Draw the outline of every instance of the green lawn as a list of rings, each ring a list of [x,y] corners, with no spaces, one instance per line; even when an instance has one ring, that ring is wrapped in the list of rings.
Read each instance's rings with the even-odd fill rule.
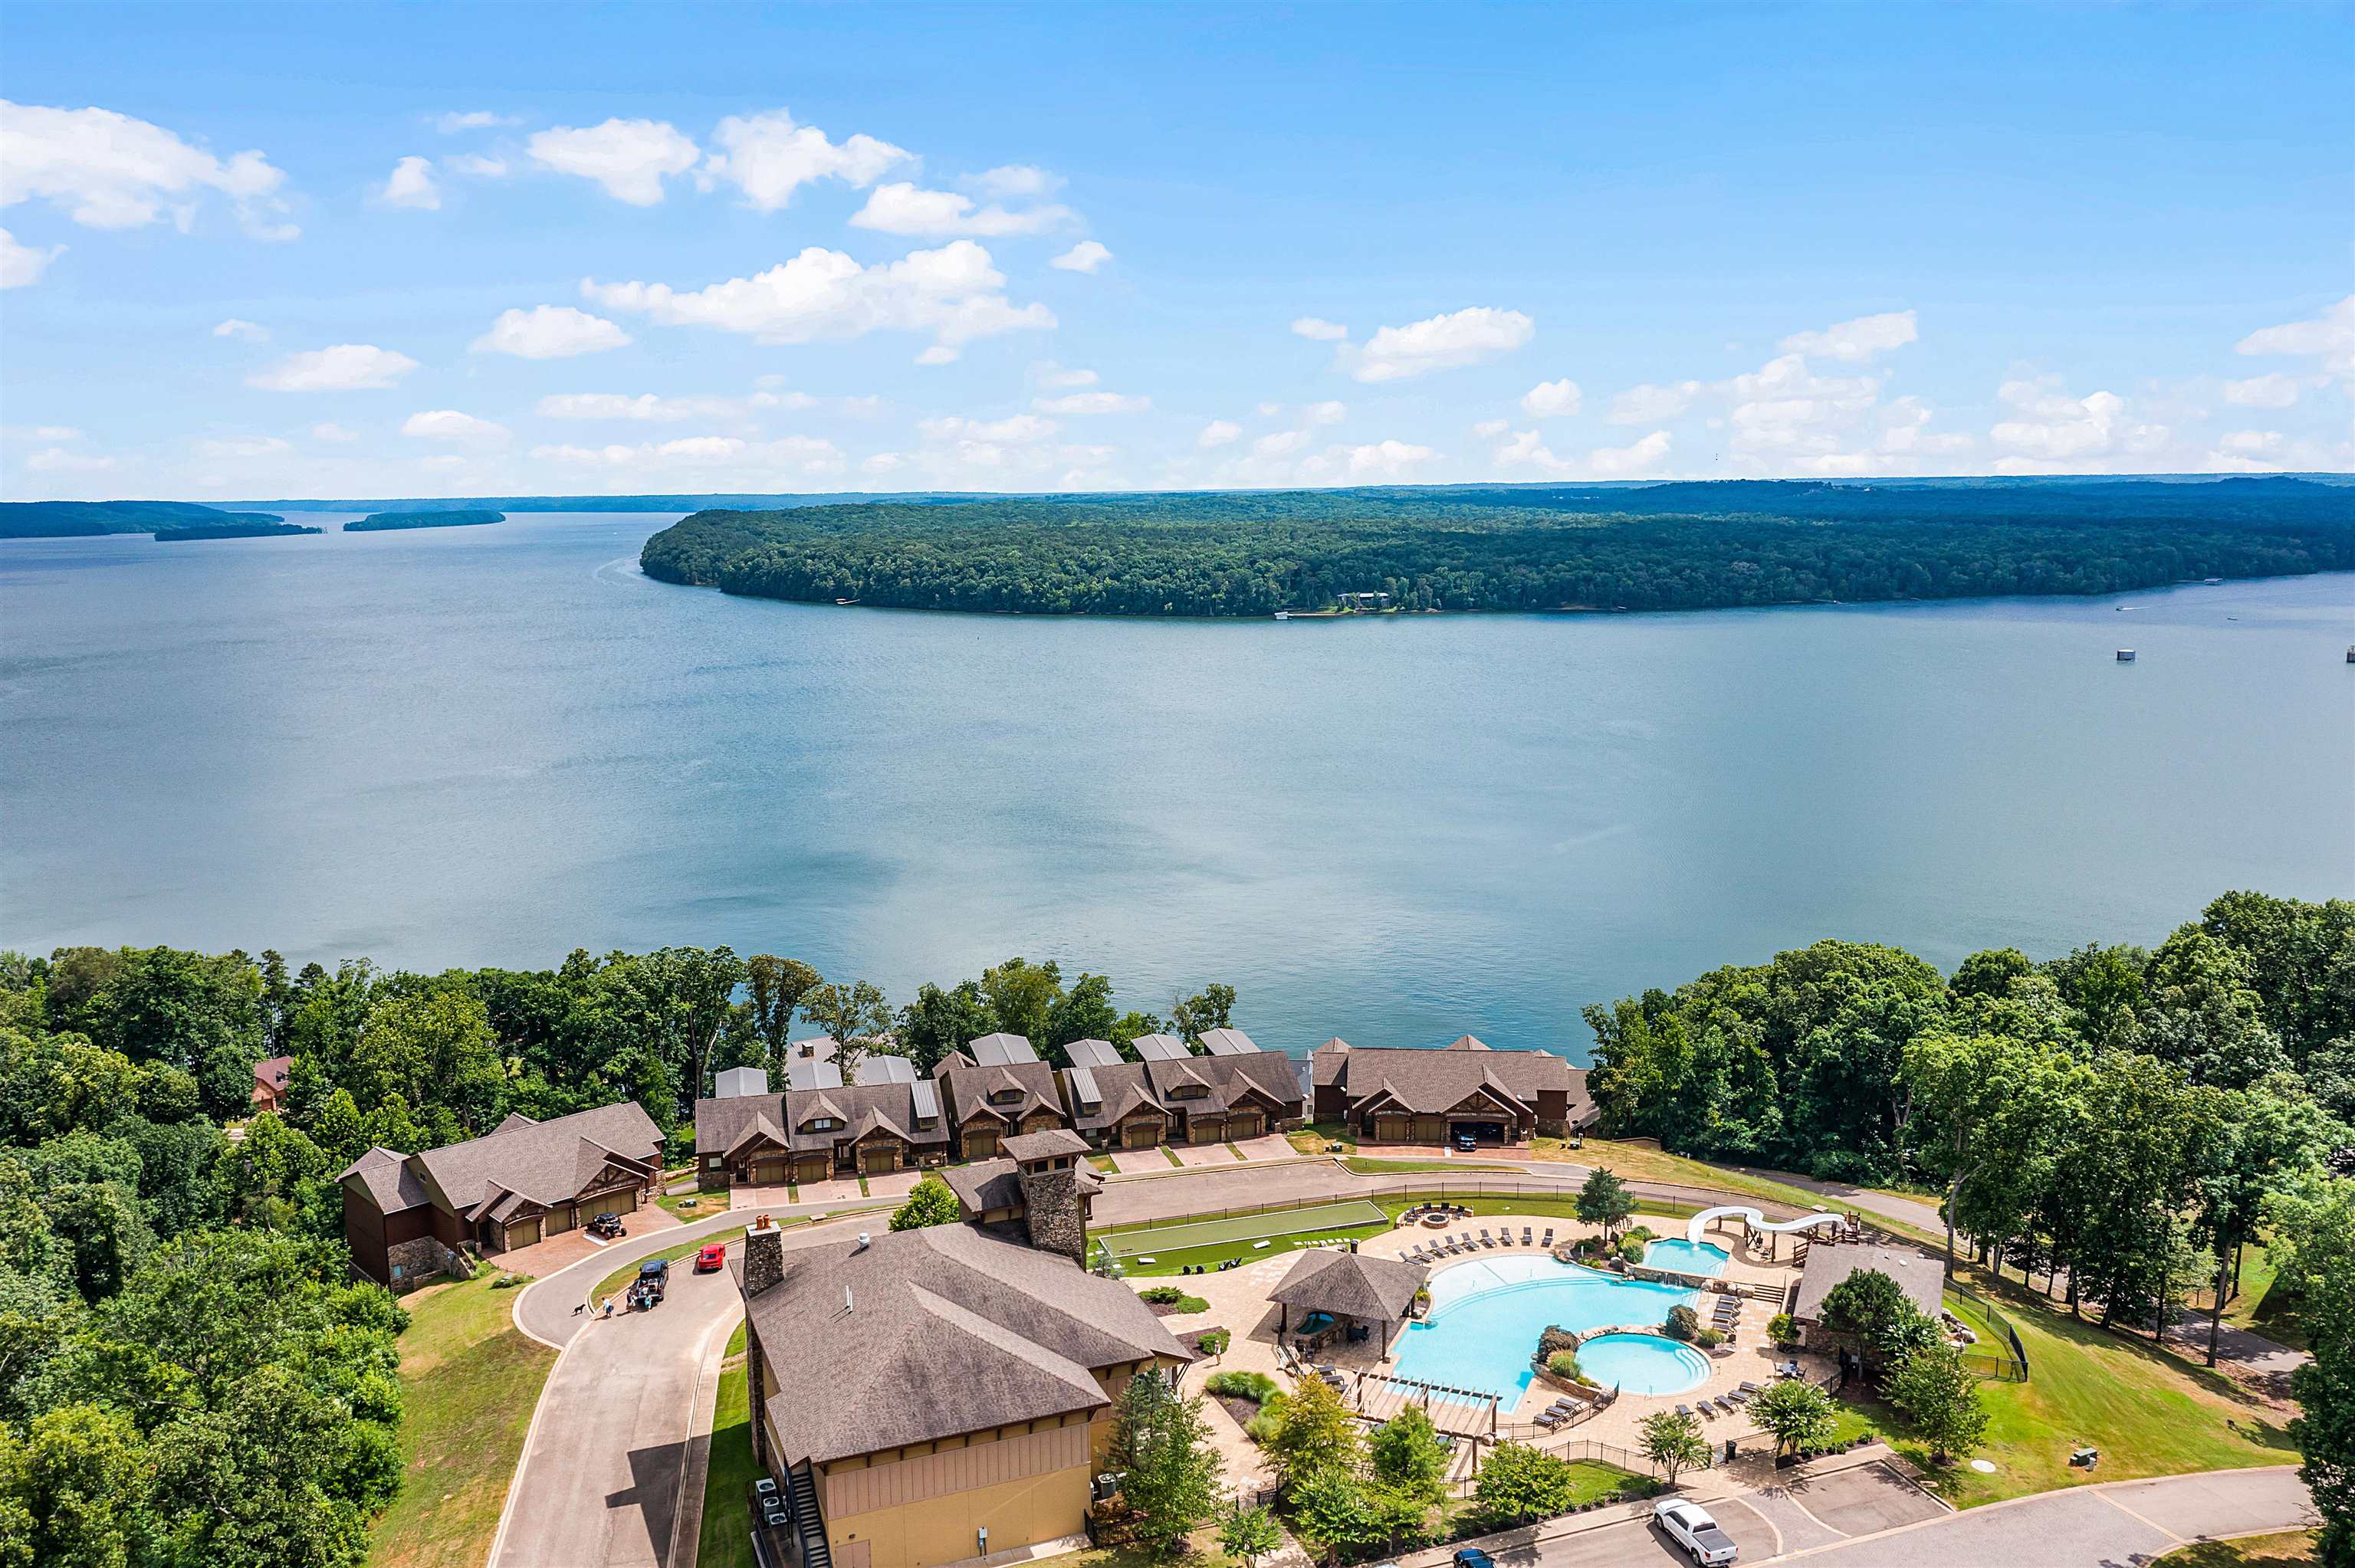
[[[1362,1240],[1387,1233],[1392,1227],[1385,1224],[1322,1229],[1312,1234],[1273,1237],[1268,1247],[1254,1249],[1250,1242],[1228,1242],[1204,1246],[1147,1254],[1155,1261],[1146,1264],[1132,1256],[1121,1257],[1123,1273],[1128,1277],[1151,1277],[1178,1275],[1186,1267],[1198,1264],[1213,1272],[1219,1264],[1238,1258],[1246,1263],[1282,1254],[1322,1240]]]
[[[1170,1166],[1183,1168],[1183,1161],[1174,1150],[1165,1144],[1160,1146],[1162,1151]]]
[[[517,1290],[490,1288],[496,1271],[487,1270],[477,1279],[427,1287],[402,1298],[411,1320],[398,1343],[404,1403],[400,1444],[404,1460],[404,1489],[375,1526],[368,1562],[377,1568],[432,1568],[481,1562],[487,1553],[535,1406],[557,1352],[525,1337],[511,1324],[510,1310]]]
[[[656,1200],[660,1207],[681,1220],[706,1218],[716,1213],[724,1212],[730,1201],[727,1188],[676,1194],[665,1193]]]
[[[724,1228],[648,1255],[675,1263],[691,1256],[704,1246],[716,1242],[734,1245],[746,1234],[746,1225]],[[587,1298],[592,1307],[609,1295],[619,1296],[639,1271],[645,1257],[620,1266],[602,1279]],[[808,1223],[808,1216],[783,1216],[775,1219],[776,1228],[783,1229]],[[616,1310],[622,1309],[617,1300]]]
[[[2289,1463],[2296,1456],[2274,1412],[2226,1379],[2135,1338],[2074,1321],[2008,1287],[1994,1294],[2027,1349],[2032,1379],[2025,1383],[1986,1382],[1980,1385],[1990,1416],[1987,1440],[1976,1455],[1996,1464],[1994,1474],[1978,1474],[1962,1464],[1934,1470],[1899,1413],[1874,1401],[1844,1404],[1842,1436],[1862,1430],[1881,1434],[1929,1473],[1933,1486],[1961,1507],[2072,1486],[2158,1475]],[[2092,1472],[2068,1466],[2068,1454],[2082,1445],[2099,1447],[2103,1459]],[[1992,1289],[1981,1275],[1969,1281],[1985,1295]]]
[[[1571,1468],[1574,1490],[1571,1506],[1615,1498],[1632,1483],[1639,1483],[1646,1478],[1627,1470],[1598,1461],[1580,1460],[1572,1462]]]
[[[1296,1151],[1305,1154],[1329,1153],[1331,1144],[1341,1144],[1345,1153],[1355,1153],[1359,1147],[1357,1139],[1343,1122],[1312,1123],[1311,1125],[1284,1134]]]
[[[1087,1156],[1089,1162],[1096,1171],[1105,1173],[1117,1173],[1117,1165],[1110,1154],[1096,1153]]]
[[[742,1358],[744,1327],[741,1324],[730,1341],[717,1393],[697,1559],[699,1568],[753,1568],[747,1488],[757,1474],[750,1430],[748,1372]]]

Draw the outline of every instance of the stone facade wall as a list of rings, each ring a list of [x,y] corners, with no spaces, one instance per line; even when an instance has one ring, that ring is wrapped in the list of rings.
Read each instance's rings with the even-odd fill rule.
[[[1059,1253],[1084,1265],[1086,1247],[1085,1220],[1078,1190],[1077,1171],[1070,1169],[1025,1172],[1021,1178],[1027,1210],[1027,1224],[1031,1245],[1038,1250]]]
[[[465,1260],[431,1234],[391,1245],[387,1250],[387,1266],[399,1270],[389,1287],[397,1293],[404,1293],[444,1275],[464,1278],[472,1273]]]

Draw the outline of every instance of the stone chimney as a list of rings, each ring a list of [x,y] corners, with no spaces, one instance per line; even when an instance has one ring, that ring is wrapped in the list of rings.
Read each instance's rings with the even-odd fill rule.
[[[782,1281],[784,1273],[781,1229],[772,1227],[749,1231],[746,1234],[742,1279],[742,1294],[748,1298],[755,1297]]]
[[[1023,1169],[1020,1179],[1024,1192],[1029,1243],[1035,1249],[1063,1255],[1085,1266],[1086,1230],[1075,1169]]]

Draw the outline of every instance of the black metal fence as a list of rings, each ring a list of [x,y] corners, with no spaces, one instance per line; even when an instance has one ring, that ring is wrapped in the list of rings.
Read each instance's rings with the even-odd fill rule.
[[[1994,1381],[2027,1383],[2030,1380],[2030,1369],[2024,1345],[2013,1326],[1991,1299],[1955,1281],[1949,1281],[1945,1288],[1970,1302],[1999,1337],[1995,1342],[1982,1340],[1980,1348],[1963,1352],[1963,1363],[1975,1373]]]

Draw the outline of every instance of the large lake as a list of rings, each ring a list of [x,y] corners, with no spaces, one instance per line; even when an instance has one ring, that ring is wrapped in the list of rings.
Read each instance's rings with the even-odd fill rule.
[[[1891,940],[1941,964],[2005,942],[2045,957],[2094,938],[2151,942],[2233,886],[2319,898],[2355,892],[2355,577],[2313,577],[2081,599],[1607,617],[1447,617],[1220,624],[972,617],[783,605],[655,584],[636,571],[638,546],[667,515],[528,514],[495,527],[161,546],[144,537],[0,543],[0,947],[153,943],[406,965],[553,965],[568,952],[690,943],[781,952],[883,984],[895,1001],[1013,953],[1112,974],[1127,1003],[1155,1009],[1213,979],[1241,989],[1238,1021],[1268,1046],[1436,1043],[1468,1029],[1495,1044],[1586,1051],[1579,1007],[1830,935]]]

